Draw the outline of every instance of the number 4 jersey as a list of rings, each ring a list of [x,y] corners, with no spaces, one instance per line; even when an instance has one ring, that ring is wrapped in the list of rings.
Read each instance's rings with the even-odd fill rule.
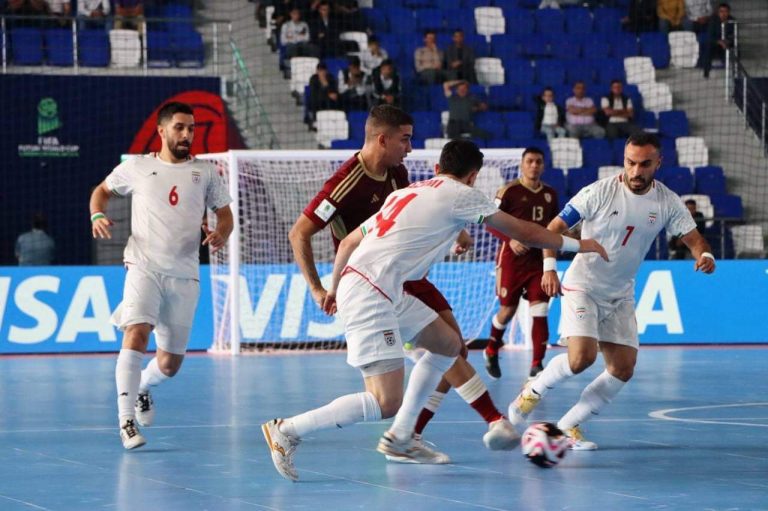
[[[388,198],[381,210],[363,223],[360,227],[365,236],[349,260],[348,267],[362,275],[395,304],[400,301],[404,282],[420,279],[426,275],[432,264],[443,258],[461,230],[468,223],[480,223],[498,211],[494,203],[481,192],[449,177],[439,176],[432,179],[415,183],[406,188],[395,191]]]
[[[172,164],[159,159],[153,153],[130,158],[119,165],[106,177],[106,183],[112,193],[118,196],[132,195],[131,234],[124,252],[124,261],[164,275],[181,278],[199,279],[199,249],[202,219],[207,207],[215,210],[229,204],[231,199],[225,184],[211,163],[193,158],[183,163]]]

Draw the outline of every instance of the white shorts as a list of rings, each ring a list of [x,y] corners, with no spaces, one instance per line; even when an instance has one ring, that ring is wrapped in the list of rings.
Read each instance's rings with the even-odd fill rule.
[[[146,323],[153,325],[157,347],[167,352],[180,355],[185,354],[199,296],[199,281],[192,279],[175,278],[150,271],[131,264],[126,274],[123,299],[113,314],[111,320],[121,331],[130,325]]]
[[[561,302],[561,335],[563,341],[569,337],[576,336],[591,337],[603,342],[607,342],[639,348],[639,341],[633,300],[621,299],[610,301],[593,298],[583,291],[569,291],[563,290],[563,296]]]
[[[362,277],[354,273],[350,273],[342,277],[337,292],[337,304],[340,315],[344,323],[347,346],[347,362],[354,367],[360,367],[377,361],[405,357],[403,343],[412,339],[424,328],[439,317],[437,313],[413,296],[404,294],[401,302],[396,306]]]

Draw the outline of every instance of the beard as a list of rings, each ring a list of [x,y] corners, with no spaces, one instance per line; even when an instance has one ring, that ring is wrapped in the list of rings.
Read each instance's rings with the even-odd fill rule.
[[[183,159],[188,157],[190,152],[190,148],[191,144],[182,142],[176,144],[171,147],[169,147],[170,151],[176,159]]]
[[[649,187],[652,179],[648,180],[642,177],[637,177],[627,180],[630,190],[635,193],[645,192]]]

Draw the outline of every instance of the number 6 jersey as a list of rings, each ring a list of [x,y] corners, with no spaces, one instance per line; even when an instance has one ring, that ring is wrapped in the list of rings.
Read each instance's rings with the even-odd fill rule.
[[[199,279],[199,250],[201,226],[206,207],[216,210],[229,204],[232,200],[225,185],[212,163],[192,158],[185,162],[174,164],[161,160],[153,154],[132,157],[119,165],[104,180],[112,193],[118,196],[132,195],[131,234],[124,252],[124,261],[164,275],[181,278]]]

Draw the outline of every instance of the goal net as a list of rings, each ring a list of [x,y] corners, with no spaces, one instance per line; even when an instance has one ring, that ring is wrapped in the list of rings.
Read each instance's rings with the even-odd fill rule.
[[[325,316],[313,301],[301,272],[295,263],[288,237],[289,230],[304,208],[338,167],[352,155],[349,151],[231,151],[199,156],[213,161],[227,181],[234,202],[235,228],[227,247],[210,256],[214,317],[214,338],[212,350],[238,352],[242,349],[338,349],[344,347],[343,326],[339,318]],[[475,241],[474,248],[461,256],[449,256],[433,267],[429,276],[450,303],[466,340],[488,334],[490,319],[496,308],[494,259],[498,241],[481,226],[468,226]],[[485,162],[475,186],[492,198],[503,184],[517,176],[522,149],[491,149],[484,150]],[[335,255],[329,229],[325,229],[312,238],[312,246],[318,271],[325,285],[329,285],[333,261]],[[432,177],[439,150],[414,150],[405,161],[411,182]]]

